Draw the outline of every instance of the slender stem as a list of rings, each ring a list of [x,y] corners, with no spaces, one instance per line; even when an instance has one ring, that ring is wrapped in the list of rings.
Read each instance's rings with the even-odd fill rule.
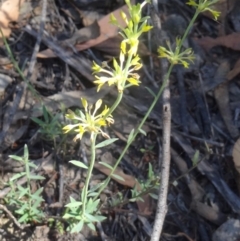
[[[83,189],[83,198],[82,203],[83,201],[82,212],[84,217],[86,206],[87,200],[88,188],[91,176],[95,161],[95,146],[97,134],[95,134],[94,133],[93,138],[91,141],[91,155],[90,166],[89,166],[86,180],[85,185]]]
[[[119,93],[121,92],[119,92],[116,100],[113,105],[112,105],[110,109],[106,115],[105,118],[106,118],[113,113],[113,112],[119,104],[121,102],[123,94],[123,92]]]
[[[15,59],[14,58],[13,54],[10,48],[4,35],[3,34],[1,27],[0,29],[0,33],[2,38],[7,51],[10,57],[12,63],[14,67],[17,71],[20,76],[27,85],[30,90],[30,92],[31,90],[33,94],[34,93],[36,98],[40,99],[38,94],[37,93],[37,92],[31,84],[24,75],[22,70],[19,67]]]
[[[182,37],[180,42],[179,45],[178,53],[176,54],[179,54],[183,45],[183,44],[189,33],[200,12],[197,10],[196,11],[187,28],[185,32],[184,33],[183,37]]]

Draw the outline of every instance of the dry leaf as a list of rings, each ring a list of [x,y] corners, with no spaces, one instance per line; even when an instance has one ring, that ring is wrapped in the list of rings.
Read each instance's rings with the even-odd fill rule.
[[[97,38],[100,34],[100,30],[97,21],[95,21],[90,25],[86,27],[82,28],[74,33],[72,37],[63,41],[62,40],[62,44],[67,46],[69,45],[73,45],[82,43],[88,41],[88,40]]]
[[[214,96],[218,106],[220,112],[226,126],[232,138],[236,138],[239,134],[238,128],[234,125],[233,120],[232,114],[229,103],[229,92],[228,88],[227,75],[229,72],[230,67],[228,62],[224,61],[218,68],[218,69],[214,77],[214,80],[220,79],[219,78],[223,80],[223,83],[217,86],[214,90]]]
[[[0,8],[0,27],[2,31],[4,36],[8,38],[11,33],[11,29],[9,27],[9,23],[11,22],[15,22],[18,20],[20,8],[21,6],[25,1],[26,0],[5,0],[7,1],[3,2]]]
[[[240,137],[235,143],[233,148],[232,155],[235,167],[235,168],[240,175]]]
[[[216,46],[223,46],[235,50],[239,51],[240,49],[240,33],[232,33],[232,34],[215,38],[216,39],[209,37],[204,37],[200,39],[195,39],[195,41],[207,51]]]
[[[240,59],[238,59],[234,66],[232,70],[228,72],[230,73],[227,74],[227,80],[231,80],[235,77],[240,73]]]
[[[90,40],[82,44],[78,44],[74,47],[79,51],[81,51],[89,48],[99,44],[105,41],[110,38],[114,37],[118,35],[118,27],[110,23],[110,17],[113,13],[118,22],[120,26],[124,27],[127,25],[126,24],[121,17],[120,12],[122,11],[126,13],[128,16],[128,8],[125,4],[124,6],[107,15],[98,21],[98,24],[100,28],[100,35],[98,38]],[[56,57],[52,50],[48,49],[38,53],[37,57],[42,58],[49,58]]]
[[[239,132],[237,127],[234,125],[233,120],[232,113],[230,107],[229,101],[229,97],[228,82],[226,83],[221,85],[217,87],[214,91],[214,96],[218,106],[220,112],[226,126],[232,138],[235,138],[239,136]]]
[[[198,201],[195,201],[191,203],[191,209],[193,210],[200,215],[211,222],[218,225],[222,224],[227,218],[227,216],[221,212],[216,210],[212,207]]]

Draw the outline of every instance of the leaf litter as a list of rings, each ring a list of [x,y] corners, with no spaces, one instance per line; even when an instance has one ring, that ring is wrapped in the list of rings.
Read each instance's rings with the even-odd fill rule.
[[[172,106],[172,144],[171,155],[172,159],[170,185],[168,197],[168,211],[164,231],[166,237],[194,240],[219,240],[221,236],[228,237],[224,240],[232,240],[238,237],[239,224],[237,219],[226,219],[240,214],[239,200],[240,182],[239,165],[239,130],[240,124],[238,110],[240,102],[239,59],[239,36],[240,30],[239,23],[240,9],[235,1],[222,0],[214,6],[216,10],[222,12],[219,22],[212,22],[209,14],[203,14],[197,21],[188,40],[188,44],[195,50],[195,55],[201,62],[187,70],[179,68],[174,70],[171,76]],[[38,171],[46,177],[47,183],[34,183],[33,188],[37,185],[44,186],[46,215],[57,217],[61,214],[61,208],[68,202],[69,196],[77,198],[83,187],[87,171],[75,169],[68,161],[83,158],[87,164],[89,157],[89,142],[85,138],[81,145],[72,141],[73,137],[56,136],[56,146],[42,135],[39,126],[31,120],[32,116],[43,120],[43,105],[61,123],[65,123],[64,114],[68,109],[82,108],[80,98],[85,97],[91,104],[101,97],[109,106],[117,95],[115,89],[105,86],[100,92],[96,93],[91,69],[92,61],[109,61],[118,55],[121,38],[118,34],[118,28],[108,23],[113,12],[121,25],[120,11],[128,12],[122,1],[106,1],[101,9],[100,0],[92,0],[90,5],[82,0],[77,1],[60,1],[56,4],[48,1],[47,16],[45,28],[32,77],[29,81],[37,91],[25,90],[22,98],[18,101],[18,90],[24,82],[10,63],[5,47],[1,45],[1,59],[7,59],[0,66],[1,157],[0,161],[3,180],[7,181],[13,173],[21,171],[8,156],[22,154],[24,144],[29,143],[30,159],[40,167]],[[160,99],[144,127],[147,137],[139,135],[127,153],[101,198],[102,203],[101,210],[109,219],[101,224],[104,235],[98,235],[87,228],[76,238],[98,240],[102,237],[121,240],[147,240],[150,236],[157,201],[147,194],[142,195],[143,201],[131,202],[131,191],[135,188],[141,192],[140,182],[147,182],[147,171],[150,163],[157,177],[160,173],[162,134],[161,105]],[[153,97],[145,87],[156,93],[161,83],[161,72],[159,61],[156,56],[154,37],[151,32],[149,38],[143,38],[139,47],[139,53],[143,56],[143,63],[149,73],[140,72],[142,84],[138,89],[129,88],[122,103],[116,113],[116,126],[109,130],[110,136],[120,138],[118,142],[97,151],[98,160],[114,163],[115,158],[119,156],[129,134],[149,108]],[[33,50],[38,35],[42,2],[6,1],[0,5],[0,20],[3,33],[7,39],[20,67],[26,75]],[[173,40],[180,29],[184,29],[182,18],[191,19],[191,9],[185,6],[179,13],[179,1],[172,0],[165,4],[159,1],[159,6],[163,14],[164,35]],[[1,234],[1,240],[9,240],[17,235],[20,240],[76,240],[74,235],[59,232],[45,223],[33,225],[33,232],[20,231],[10,225],[9,230],[10,239]],[[96,162],[90,186],[101,183],[109,175],[110,169]],[[123,202],[111,208],[110,202],[121,193]],[[1,183],[0,196],[1,200],[10,190]],[[197,150],[200,158],[196,163],[192,161]],[[18,184],[23,185],[27,180],[20,180]]]

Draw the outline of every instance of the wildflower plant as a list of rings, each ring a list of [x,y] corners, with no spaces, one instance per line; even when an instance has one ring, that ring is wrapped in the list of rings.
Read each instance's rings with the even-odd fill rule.
[[[40,222],[45,216],[43,212],[40,208],[43,201],[44,201],[41,195],[44,188],[39,188],[36,192],[32,193],[31,188],[31,180],[42,180],[46,179],[42,176],[31,173],[31,169],[35,169],[38,167],[29,161],[29,154],[28,149],[26,144],[24,147],[24,153],[23,158],[15,155],[10,155],[9,157],[16,161],[20,162],[25,166],[25,171],[16,174],[10,178],[8,185],[11,189],[5,198],[5,202],[9,205],[14,207],[14,213],[18,218],[19,223]],[[26,177],[27,181],[26,186],[20,185],[15,182],[23,177]]]
[[[66,205],[66,210],[63,217],[69,222],[69,230],[72,232],[80,232],[84,224],[88,225],[91,229],[95,229],[93,222],[104,221],[104,217],[98,214],[99,196],[108,184],[116,169],[129,147],[139,132],[143,133],[145,132],[141,129],[160,97],[168,81],[174,65],[181,64],[185,67],[188,67],[190,62],[194,62],[193,53],[191,49],[182,50],[182,46],[186,38],[198,15],[206,10],[213,12],[215,19],[219,14],[209,8],[218,0],[199,0],[198,3],[193,0],[189,0],[188,4],[197,9],[182,38],[177,37],[174,49],[167,43],[168,48],[160,46],[158,52],[160,58],[166,58],[170,64],[167,72],[164,76],[163,83],[157,94],[153,94],[154,99],[147,112],[138,127],[129,134],[127,144],[113,167],[105,163],[100,163],[110,169],[110,174],[97,190],[93,191],[89,190],[89,184],[95,160],[96,149],[110,144],[117,140],[116,138],[111,138],[104,132],[102,128],[114,123],[114,118],[112,114],[122,99],[124,90],[131,86],[138,86],[140,83],[140,77],[137,72],[142,66],[140,58],[137,52],[139,43],[139,37],[144,33],[148,31],[153,27],[147,24],[148,17],[142,17],[142,9],[150,0],[146,0],[133,6],[129,0],[125,0],[129,11],[129,16],[122,11],[121,16],[127,26],[124,28],[119,25],[117,19],[112,15],[110,19],[112,23],[120,28],[123,39],[120,46],[120,54],[118,60],[114,58],[110,67],[104,62],[101,66],[94,62],[92,68],[95,79],[94,83],[97,85],[97,92],[106,84],[110,86],[116,86],[118,93],[116,100],[109,109],[106,105],[101,112],[102,100],[98,100],[95,105],[93,112],[92,110],[93,106],[88,104],[87,100],[81,99],[85,114],[81,111],[77,114],[71,111],[65,117],[71,120],[75,123],[66,125],[63,129],[66,133],[73,131],[76,133],[74,140],[81,139],[85,133],[90,133],[91,149],[91,158],[89,166],[82,162],[74,160],[69,162],[77,166],[88,170],[86,181],[78,201],[70,197],[70,203]],[[142,184],[143,190],[153,189],[159,184],[158,180],[155,176],[151,166],[149,166],[149,181],[146,185]],[[108,139],[100,143],[96,144],[98,133]],[[136,200],[140,194],[135,188],[132,192],[133,195],[132,200]],[[153,192],[152,197],[156,198]]]
[[[140,83],[140,77],[136,71],[140,69],[142,66],[139,55],[137,53],[139,42],[139,38],[142,33],[149,31],[152,27],[147,24],[148,17],[142,17],[142,9],[149,1],[145,1],[141,4],[131,5],[130,0],[126,0],[129,12],[129,17],[122,11],[121,16],[126,24],[126,29],[119,26],[116,19],[112,14],[111,18],[111,22],[116,25],[121,29],[121,34],[123,38],[119,57],[119,61],[114,58],[113,61],[113,67],[111,68],[104,63],[101,66],[93,62],[93,73],[96,80],[93,82],[98,86],[97,91],[101,89],[104,84],[113,85],[117,86],[118,94],[117,99],[110,109],[106,105],[101,112],[102,103],[101,99],[97,101],[94,107],[88,103],[86,99],[81,99],[84,110],[84,112],[80,110],[77,114],[72,111],[69,111],[65,118],[72,120],[74,123],[66,125],[63,129],[66,133],[72,131],[76,133],[74,140],[81,139],[85,133],[89,133],[91,142],[91,158],[89,166],[86,165],[80,161],[69,161],[73,164],[81,168],[86,168],[88,172],[85,184],[81,194],[80,201],[70,198],[70,203],[66,205],[66,210],[63,218],[67,219],[69,223],[69,230],[72,232],[80,232],[84,224],[85,224],[94,229],[93,223],[101,221],[105,218],[101,215],[97,215],[97,209],[99,202],[99,192],[91,192],[88,188],[95,160],[95,155],[96,149],[110,144],[117,140],[117,138],[111,138],[103,131],[103,127],[113,124],[114,120],[112,114],[115,109],[121,101],[123,95],[123,91],[127,88],[134,85],[138,86]],[[96,139],[98,134],[99,134],[108,139],[100,143],[96,144]],[[110,177],[112,176],[117,177],[114,173],[115,169],[110,166],[109,167],[111,171]],[[101,164],[106,166],[106,162]]]

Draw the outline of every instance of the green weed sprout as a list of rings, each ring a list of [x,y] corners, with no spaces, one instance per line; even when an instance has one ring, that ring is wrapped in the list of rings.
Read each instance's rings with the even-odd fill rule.
[[[92,110],[93,106],[88,104],[87,100],[81,98],[85,113],[79,110],[79,114],[69,111],[66,117],[76,123],[67,125],[62,129],[66,133],[73,131],[77,133],[74,140],[81,139],[84,133],[89,133],[91,142],[91,156],[90,165],[88,166],[79,161],[69,161],[73,164],[81,168],[86,168],[88,172],[85,184],[81,194],[80,201],[70,198],[70,203],[66,205],[66,210],[63,218],[67,219],[70,225],[68,229],[72,232],[80,232],[84,224],[87,224],[91,229],[95,229],[94,222],[98,222],[104,220],[103,216],[97,215],[98,205],[100,201],[98,198],[100,192],[92,192],[89,188],[89,184],[95,160],[95,155],[96,149],[110,144],[117,140],[117,138],[111,138],[103,131],[103,127],[114,123],[112,113],[119,104],[122,98],[124,90],[129,87],[134,85],[138,86],[140,83],[139,78],[141,77],[135,72],[143,66],[140,62],[140,58],[137,53],[139,42],[139,38],[142,33],[149,31],[152,27],[147,24],[148,17],[142,17],[142,8],[149,2],[146,0],[141,4],[131,5],[130,0],[126,0],[128,7],[130,18],[122,11],[121,16],[126,24],[126,29],[119,26],[115,17],[112,14],[110,21],[114,24],[120,27],[123,38],[121,45],[121,49],[119,57],[119,62],[115,59],[113,59],[113,68],[111,68],[105,64],[101,66],[94,62],[92,68],[95,79],[94,83],[98,86],[97,91],[99,91],[104,84],[115,85],[118,91],[118,95],[116,100],[113,105],[109,108],[106,105],[100,114],[96,114],[102,105],[102,100],[98,100],[95,105],[93,112]],[[98,134],[99,134],[108,139],[100,143],[96,144],[96,139]],[[100,163],[111,169],[111,176],[121,179],[122,178],[114,174],[114,169],[109,165],[105,163]]]
[[[26,144],[24,147],[24,153],[23,158],[15,155],[10,155],[9,157],[16,161],[21,162],[25,166],[25,171],[19,173],[12,176],[8,184],[10,186],[11,190],[5,198],[5,202],[9,205],[13,206],[15,215],[17,215],[19,223],[25,223],[23,224],[34,222],[40,222],[44,218],[44,214],[40,207],[42,202],[44,201],[41,196],[43,188],[39,188],[35,193],[32,193],[31,188],[31,181],[35,180],[44,180],[45,178],[39,175],[36,175],[31,172],[31,169],[35,169],[38,167],[29,161],[29,154],[28,149]],[[25,187],[16,183],[16,180],[26,176],[27,182]]]
[[[42,108],[43,116],[43,120],[39,119],[41,118],[32,117],[31,119],[40,126],[40,133],[44,136],[42,137],[47,139],[45,140],[52,140],[54,143],[54,147],[56,147],[56,138],[61,135],[62,135],[62,126],[60,122],[59,121],[59,115],[57,114],[55,115],[51,114],[51,112],[47,110],[47,109],[43,104]]]

